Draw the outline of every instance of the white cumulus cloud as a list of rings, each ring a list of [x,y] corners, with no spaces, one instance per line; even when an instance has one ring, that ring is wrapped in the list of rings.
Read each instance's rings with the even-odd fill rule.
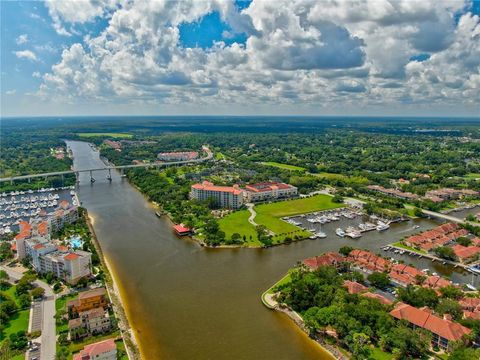
[[[24,50],[20,51],[15,51],[14,53],[18,59],[27,59],[33,61],[38,61],[38,59],[35,53],[30,50]]]

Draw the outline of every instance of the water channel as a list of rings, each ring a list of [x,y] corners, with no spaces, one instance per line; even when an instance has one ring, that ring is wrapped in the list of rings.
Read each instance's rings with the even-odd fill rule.
[[[285,315],[266,309],[260,301],[260,294],[299,260],[339,248],[347,244],[380,252],[379,248],[408,234],[432,227],[438,223],[425,219],[395,224],[386,232],[373,231],[356,240],[334,236],[334,228],[346,224],[328,224],[324,227],[329,236],[324,239],[302,241],[294,244],[266,249],[209,249],[201,247],[191,240],[180,239],[172,233],[170,221],[156,217],[151,206],[139,192],[117,173],[112,174],[112,182],[106,181],[106,174],[94,173],[96,181],[91,185],[89,173],[82,173],[78,187],[79,199],[92,217],[95,230],[104,253],[118,283],[130,323],[139,342],[144,359],[331,359],[327,353],[298,329]],[[67,141],[74,154],[74,168],[78,170],[103,166],[98,154],[85,142]],[[428,267],[440,274],[450,275],[457,282],[471,281],[471,275],[462,275],[441,264],[433,264],[427,260],[392,254],[422,269]]]

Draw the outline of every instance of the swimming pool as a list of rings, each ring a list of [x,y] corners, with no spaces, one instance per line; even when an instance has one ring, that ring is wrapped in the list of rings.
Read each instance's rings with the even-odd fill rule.
[[[83,244],[81,237],[71,237],[69,241],[71,247],[76,248],[81,248]]]

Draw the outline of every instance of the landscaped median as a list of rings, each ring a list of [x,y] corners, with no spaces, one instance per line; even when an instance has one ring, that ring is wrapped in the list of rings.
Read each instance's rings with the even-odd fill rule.
[[[274,245],[285,243],[289,238],[293,241],[307,238],[312,234],[281,219],[285,217],[343,207],[345,204],[334,203],[331,196],[323,194],[319,194],[311,197],[258,205],[254,209],[257,214],[253,221],[259,225],[263,225],[273,234],[272,241]],[[263,245],[258,239],[256,229],[248,220],[250,213],[246,210],[241,210],[232,213],[219,220],[220,229],[225,232],[226,238],[230,238],[234,233],[238,233],[242,237],[244,237],[246,246],[258,247]]]

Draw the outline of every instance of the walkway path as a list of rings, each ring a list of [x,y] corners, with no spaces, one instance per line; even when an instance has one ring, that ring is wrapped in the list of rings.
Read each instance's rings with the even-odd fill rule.
[[[248,219],[249,223],[251,223],[254,227],[258,226],[258,225],[254,220],[257,214],[256,213],[254,209],[254,204],[250,203],[247,203],[246,205],[248,210],[250,213],[251,214],[249,218]]]
[[[40,280],[36,280],[34,284],[44,289],[45,291],[44,297],[42,301],[42,309],[43,311],[41,341],[41,360],[54,360],[56,356],[56,334],[55,311],[55,294],[48,284]],[[5,270],[11,279],[19,280],[23,275],[22,273],[2,265],[1,269]]]

